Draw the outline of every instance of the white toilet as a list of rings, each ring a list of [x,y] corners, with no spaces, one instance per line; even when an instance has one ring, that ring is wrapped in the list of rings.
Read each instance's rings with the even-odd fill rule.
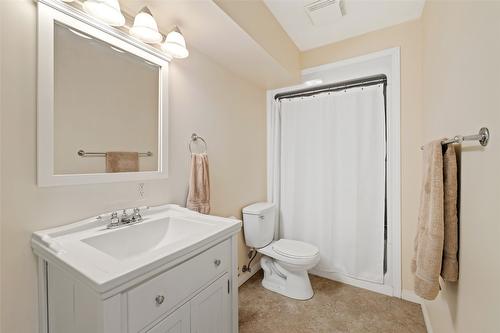
[[[294,299],[305,300],[310,298],[314,295],[310,282],[307,271],[315,266],[320,260],[319,252],[318,248],[313,245],[303,242],[287,239],[273,240],[275,229],[275,206],[271,203],[264,202],[252,204],[243,209],[243,219],[245,239],[247,246],[254,248],[263,255],[261,262],[261,266],[264,271],[264,277],[262,284],[265,288]]]

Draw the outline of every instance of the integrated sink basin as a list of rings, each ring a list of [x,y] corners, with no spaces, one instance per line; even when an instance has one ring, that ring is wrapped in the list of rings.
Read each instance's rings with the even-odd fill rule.
[[[140,223],[115,229],[110,232],[83,239],[81,241],[96,249],[117,259],[122,260],[138,256],[191,239],[198,239],[204,235],[212,233],[217,229],[217,225],[204,222],[172,217],[167,217],[149,221],[145,220]]]
[[[165,205],[152,208],[145,211],[141,222],[112,229],[107,229],[110,213],[102,214],[100,218],[95,217],[56,228],[35,232],[32,237],[32,248],[37,255],[47,258],[68,271],[76,273],[99,293],[121,285],[132,279],[170,263],[175,265],[175,261],[192,252],[213,245],[219,239],[233,235],[240,230],[242,221],[214,216],[205,215],[174,205]]]

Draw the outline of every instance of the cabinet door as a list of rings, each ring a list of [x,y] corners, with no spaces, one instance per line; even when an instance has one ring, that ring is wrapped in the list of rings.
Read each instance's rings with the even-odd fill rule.
[[[172,313],[147,332],[148,333],[190,333],[190,312],[189,303],[187,303]]]
[[[231,315],[230,301],[229,276],[227,273],[203,290],[190,301],[191,311],[191,333],[230,333]]]

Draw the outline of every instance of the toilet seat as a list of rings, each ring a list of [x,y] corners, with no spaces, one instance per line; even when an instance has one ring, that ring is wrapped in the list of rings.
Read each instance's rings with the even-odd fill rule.
[[[280,239],[282,240],[274,241],[262,248],[257,249],[258,252],[266,256],[270,257],[279,261],[282,261],[292,265],[296,265],[297,267],[310,265],[313,262],[317,262],[319,255],[319,250],[313,245],[302,242],[285,239]],[[306,248],[306,252],[299,252],[297,251],[302,248]],[[279,243],[279,245],[275,248],[275,244]],[[311,253],[316,253],[312,255]]]
[[[272,249],[277,253],[284,256],[291,258],[303,259],[315,257],[319,253],[319,249],[315,246],[304,242],[294,240],[286,239],[280,239],[272,244]]]

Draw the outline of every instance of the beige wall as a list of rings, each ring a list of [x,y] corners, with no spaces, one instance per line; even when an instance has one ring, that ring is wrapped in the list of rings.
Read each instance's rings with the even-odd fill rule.
[[[401,92],[402,234],[402,281],[404,290],[413,290],[413,277],[408,266],[413,254],[413,239],[416,227],[420,186],[420,173],[421,157],[419,147],[423,142],[447,135],[475,133],[481,126],[488,126],[492,133],[492,140],[487,148],[482,149],[473,144],[462,149],[461,160],[460,273],[459,283],[442,283],[443,289],[436,301],[426,303],[434,333],[456,332],[498,332],[500,325],[500,303],[497,296],[500,292],[500,262],[497,257],[500,250],[500,211],[496,202],[500,196],[500,177],[496,174],[500,167],[500,145],[495,142],[495,133],[500,130],[500,85],[498,78],[500,71],[500,2],[448,2],[428,1],[421,19],[374,32],[305,52],[301,56],[302,67],[306,68],[357,56],[395,46],[401,46]]]
[[[422,19],[423,29],[423,123],[425,141],[445,135],[476,133],[480,127],[487,126],[492,134],[491,143],[484,149],[476,144],[464,144],[461,153],[460,248],[459,258],[460,274],[458,283],[441,284],[445,287],[436,301],[426,303],[435,333],[456,332],[467,333],[472,332],[491,333],[500,331],[500,208],[499,204],[500,192],[500,96],[500,1],[437,2],[427,2]]]
[[[188,157],[186,146],[190,133],[195,132],[207,138],[211,165],[213,214],[240,216],[241,206],[265,198],[265,94],[263,90],[238,78],[194,50],[186,60],[176,61],[171,66],[170,115],[170,179],[163,181],[146,182],[146,196],[138,202],[137,183],[126,183],[47,188],[36,188],[36,5],[30,0],[0,1],[3,24],[16,34],[8,34],[1,29],[1,72],[0,200],[0,231],[1,263],[0,267],[2,328],[7,332],[35,332],[37,325],[35,260],[29,247],[29,238],[32,231],[63,224],[107,210],[140,204],[185,203]],[[500,168],[500,144],[494,140],[500,129],[500,107],[498,75],[500,71],[500,23],[500,3],[477,2],[431,2],[426,5],[422,19],[405,23],[305,52],[300,55],[301,67],[307,68],[398,46],[401,50],[402,271],[403,289],[413,289],[413,278],[409,269],[418,210],[421,156],[419,148],[423,142],[445,135],[474,133],[480,126],[488,126],[492,133],[492,141],[486,149],[464,148],[462,152],[460,249],[460,282],[446,285],[436,301],[427,303],[434,332],[495,332],[499,326],[500,263],[498,259],[500,230],[498,200],[500,196],[500,178],[495,174]],[[240,266],[246,262],[246,251],[241,237]]]
[[[37,332],[37,295],[35,258],[30,249],[30,235],[35,230],[64,224],[108,210],[143,204],[184,203],[188,176],[188,158],[187,143],[191,132],[197,132],[208,141],[211,170],[213,214],[239,216],[241,207],[252,202],[265,199],[265,91],[235,76],[192,49],[190,57],[184,60],[174,61],[171,67],[170,90],[170,176],[168,180],[145,182],[146,197],[140,202],[135,182],[49,188],[37,188],[36,180],[36,4],[30,0],[2,1],[1,11],[11,34],[4,32],[1,36],[2,75],[1,126],[1,176],[4,181],[1,188],[2,207],[9,207],[2,211],[1,257],[2,327],[4,332],[31,333]]]
[[[413,251],[413,239],[417,221],[420,175],[420,147],[422,143],[421,98],[421,82],[422,78],[421,63],[421,27],[419,21],[412,21],[395,26],[301,53],[302,68],[307,68],[367,54],[389,48],[400,47],[401,57],[401,221],[402,243],[402,289],[412,289],[413,279],[410,269],[410,262]]]

